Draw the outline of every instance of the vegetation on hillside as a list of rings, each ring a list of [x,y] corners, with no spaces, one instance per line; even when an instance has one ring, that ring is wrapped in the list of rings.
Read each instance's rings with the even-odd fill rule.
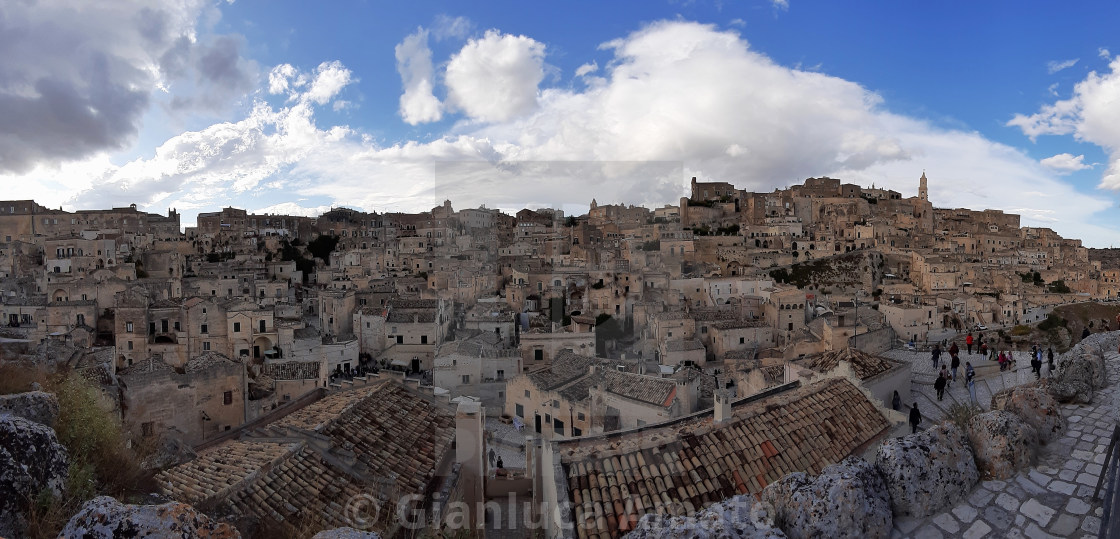
[[[133,450],[116,415],[106,409],[100,389],[71,370],[52,373],[22,365],[8,363],[0,366],[0,394],[27,392],[33,382],[39,383],[45,391],[56,395],[59,402],[59,415],[54,428],[59,443],[66,448],[70,461],[66,491],[59,498],[44,490],[33,500],[29,500],[28,535],[33,538],[56,537],[64,524],[87,501],[98,495],[111,495],[127,502],[132,497],[149,490],[150,475],[142,471],[139,463],[146,449]]]

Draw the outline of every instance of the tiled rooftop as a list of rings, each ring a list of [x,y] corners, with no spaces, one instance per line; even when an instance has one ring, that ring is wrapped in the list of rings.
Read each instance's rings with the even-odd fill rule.
[[[265,363],[262,367],[262,374],[276,380],[299,380],[318,379],[321,364],[317,362],[306,362],[290,361],[281,363]]]
[[[222,493],[222,491],[242,481],[251,474],[285,454],[289,449],[289,444],[246,441],[232,441],[203,452],[195,460],[157,474],[156,479],[161,488],[174,499],[188,503],[197,504]]]
[[[805,360],[805,366],[819,372],[826,373],[838,367],[840,360],[850,363],[854,372],[862,380],[866,380],[891,369],[898,364],[883,357],[869,354],[854,348],[849,347],[843,349],[830,351],[820,355]]]
[[[356,495],[385,496],[386,507],[380,513],[388,517],[401,496],[425,493],[450,449],[454,433],[452,413],[388,380],[371,389],[332,394],[251,434],[262,438],[227,442],[200,455],[197,459],[160,474],[157,478],[164,490],[176,498],[191,502],[211,498],[233,513],[273,521],[295,534],[352,525],[344,505]],[[319,430],[316,436],[282,428],[286,426]],[[374,524],[372,530],[387,534],[392,529],[383,523]]]
[[[626,534],[645,513],[692,514],[710,504],[738,494],[758,494],[769,483],[797,470],[818,473],[829,464],[837,462],[876,438],[889,424],[861,391],[845,379],[832,379],[734,407],[732,418],[721,424],[713,424],[710,414],[657,428],[560,445],[560,453],[565,465],[574,521],[580,537],[613,538]]]
[[[536,371],[527,375],[538,388],[550,390],[572,381],[586,374],[590,366],[601,362],[598,358],[580,355],[564,350],[557,354],[549,368]]]

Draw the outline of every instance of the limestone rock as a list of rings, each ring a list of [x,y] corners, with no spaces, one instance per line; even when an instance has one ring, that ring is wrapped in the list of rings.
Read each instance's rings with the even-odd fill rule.
[[[313,539],[381,539],[380,535],[375,532],[363,531],[348,527],[343,527],[330,530],[325,530],[318,533],[311,538]]]
[[[159,505],[126,505],[109,496],[101,496],[89,501],[69,520],[59,537],[80,537],[88,539],[129,537],[134,538],[179,538],[186,539],[200,537],[215,539],[241,538],[239,532],[228,524],[215,522],[186,503],[172,502]]]
[[[40,391],[32,391],[28,392],[6,395],[0,395],[0,414],[9,413],[44,425],[53,428],[59,414],[59,405],[57,397],[53,394]]]
[[[1003,410],[1014,414],[1036,430],[1041,443],[1045,443],[1059,436],[1065,427],[1065,421],[1054,398],[1044,389],[1028,387],[1016,387],[998,392],[992,398],[991,409],[996,410]]]
[[[973,416],[968,425],[968,437],[975,454],[976,464],[983,479],[994,479],[1001,480],[1011,478],[1016,471],[1028,467],[1034,459],[1037,450],[1038,436],[1036,430],[1017,416],[1008,412],[996,410]]]
[[[1058,371],[1049,385],[1049,391],[1059,402],[1090,403],[1096,390],[1107,386],[1107,373],[1105,367],[1104,354],[1117,350],[1118,342],[1120,342],[1120,331],[1093,334],[1075,345],[1057,359]]]
[[[185,443],[177,436],[169,432],[161,436],[153,453],[142,462],[141,467],[146,470],[157,469],[168,469],[196,458],[197,454],[190,445]]]
[[[885,441],[877,450],[876,465],[885,480],[894,514],[923,517],[931,515],[966,495],[979,480],[979,474],[965,432],[954,423],[942,423],[925,431]]]
[[[23,516],[27,503],[46,488],[57,497],[63,493],[68,475],[69,459],[65,448],[58,443],[54,430],[46,426],[12,414],[0,415],[0,537],[14,537],[23,535],[25,522]]]
[[[789,538],[832,537],[889,538],[893,523],[888,491],[882,477],[875,466],[858,457],[849,457],[839,463],[826,467],[819,476],[813,478],[803,473],[792,473],[767,486],[761,493],[761,502],[773,508],[774,522]]]
[[[698,539],[782,539],[787,536],[781,531],[771,526],[772,516],[765,511],[763,505],[756,503],[751,496],[737,496],[724,501],[714,504],[690,517],[667,517],[653,513],[644,515],[638,522],[634,530],[625,536],[628,539],[677,539],[683,537]]]

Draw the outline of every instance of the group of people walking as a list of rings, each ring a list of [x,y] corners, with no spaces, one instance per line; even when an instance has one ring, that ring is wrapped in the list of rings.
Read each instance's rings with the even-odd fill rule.
[[[961,362],[959,356],[960,349],[955,341],[950,344],[948,351],[950,358],[948,368],[941,360],[942,352],[940,346],[935,344],[931,352],[931,359],[935,369],[940,365],[937,378],[933,384],[938,400],[943,400],[945,391],[958,380],[958,371]],[[998,363],[1002,372],[1013,369],[1016,361],[1010,350],[1004,351],[998,351],[993,347],[990,352],[981,333],[975,341],[971,332],[967,334],[965,341],[968,353],[971,356],[975,344],[980,355]],[[1043,358],[1045,353],[1049,373],[1053,373],[1055,369],[1053,348],[1049,347],[1045,352],[1039,345],[1034,344],[1030,352],[1030,360],[1031,368],[1037,379],[1042,377]],[[975,369],[970,361],[965,361],[965,383],[970,395],[970,399],[973,404],[977,403],[975,392]]]
[[[938,401],[943,401],[945,392],[958,380],[958,374],[961,368],[960,349],[954,340],[944,353],[939,344],[935,344],[931,350],[931,358],[932,366],[938,373],[933,385]],[[970,331],[965,338],[965,344],[968,355],[972,356],[974,350],[984,359],[998,362],[1001,371],[1014,370],[1016,360],[1011,350],[998,350],[994,347],[989,347],[981,333],[976,338]],[[1044,348],[1035,343],[1029,352],[1031,370],[1039,380],[1042,376],[1044,366],[1048,367],[1047,374],[1049,376],[1056,372],[1053,347]],[[976,370],[970,361],[964,361],[963,381],[968,390],[970,401],[974,406],[978,404],[975,387]],[[909,421],[914,433],[923,419],[915,401],[910,408]],[[896,390],[893,397],[892,407],[896,410],[901,409],[901,398]],[[948,364],[942,363],[942,357],[946,352],[949,356]],[[913,351],[913,340],[908,347]]]

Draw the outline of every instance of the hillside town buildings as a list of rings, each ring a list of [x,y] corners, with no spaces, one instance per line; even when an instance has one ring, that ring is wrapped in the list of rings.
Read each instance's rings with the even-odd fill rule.
[[[657,209],[592,202],[586,216],[547,208],[522,209],[513,215],[485,207],[455,210],[450,201],[417,215],[336,208],[315,218],[251,213],[234,207],[199,215],[197,225],[183,230],[175,209],[162,216],[128,208],[68,212],[25,201],[0,201],[0,330],[2,359],[30,358],[70,365],[101,384],[133,437],[173,436],[203,449],[199,462],[238,462],[238,467],[205,466],[205,475],[175,467],[159,477],[167,493],[258,518],[340,525],[346,522],[316,513],[343,493],[363,492],[394,476],[392,501],[411,493],[429,494],[459,477],[455,492],[475,498],[494,467],[463,450],[485,442],[483,419],[500,421],[527,437],[523,473],[540,484],[541,503],[566,503],[582,537],[618,537],[641,515],[671,504],[685,514],[732,494],[755,493],[786,471],[818,470],[877,439],[888,427],[889,395],[909,385],[910,369],[876,354],[947,331],[1036,323],[1058,304],[1120,296],[1120,269],[1089,258],[1089,249],[1046,228],[1022,227],[1018,216],[1000,211],[937,208],[928,196],[929,179],[922,173],[916,196],[819,177],[770,193],[751,193],[724,182],[691,182],[686,198]],[[603,474],[613,471],[644,476],[636,508],[604,503]],[[775,406],[784,406],[796,423],[781,435],[770,434]],[[689,479],[673,490],[662,489],[677,468]],[[663,432],[689,431],[679,442]],[[817,420],[838,425],[822,432]]]

